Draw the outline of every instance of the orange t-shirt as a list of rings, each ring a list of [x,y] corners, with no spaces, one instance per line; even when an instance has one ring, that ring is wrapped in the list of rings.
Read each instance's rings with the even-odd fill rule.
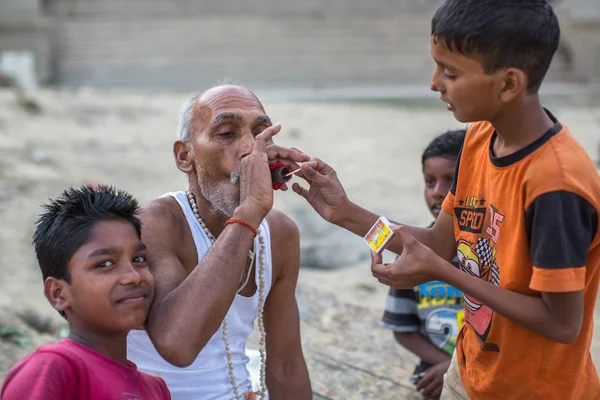
[[[474,399],[578,399],[600,399],[600,381],[590,354],[590,348],[593,331],[593,316],[600,278],[600,239],[598,219],[600,212],[600,177],[588,155],[566,128],[555,120],[555,125],[534,143],[506,157],[495,158],[491,147],[496,135],[491,124],[487,122],[475,123],[469,128],[458,164],[454,183],[443,205],[443,210],[454,217],[454,230],[461,269],[502,288],[531,296],[541,296],[541,292],[559,292],[584,291],[584,318],[580,334],[574,342],[566,345],[551,341],[512,322],[465,293],[465,323],[458,338],[456,350],[461,377],[468,394]]]

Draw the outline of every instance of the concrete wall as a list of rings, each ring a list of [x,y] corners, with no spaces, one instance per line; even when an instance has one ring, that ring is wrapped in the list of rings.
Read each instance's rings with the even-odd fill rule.
[[[411,85],[422,87],[429,82],[433,66],[429,53],[429,26],[431,17],[441,0],[121,0],[0,0],[5,4],[19,4],[22,9],[40,9],[54,21],[54,30],[40,38],[39,28],[30,36],[31,24],[16,35],[41,55],[39,70],[46,77],[52,72],[59,82],[71,86],[122,87],[170,90],[193,90],[210,85],[225,77],[235,79],[258,89],[314,89],[376,87],[380,88]],[[594,54],[578,54],[577,73],[566,70],[562,57],[557,57],[547,78],[551,81],[586,80],[598,70],[594,63],[586,58]],[[7,46],[20,47],[2,35],[2,9],[0,5],[0,51]],[[574,30],[576,38],[584,30]],[[569,21],[578,18],[568,14]]]
[[[52,22],[43,16],[40,12],[40,5],[39,0],[0,0],[0,59],[7,59],[11,52],[25,53],[31,56],[35,63],[35,76],[38,80],[47,81],[51,76],[51,46]]]
[[[224,1],[88,0],[58,0],[55,11],[60,21],[60,76],[66,84],[81,85],[147,87],[166,89],[186,89],[206,86],[223,77],[235,78],[254,87],[283,88],[371,85],[395,85],[427,81],[432,67],[428,52],[428,19],[437,2],[408,0],[394,2],[353,0],[306,1],[286,0]]]
[[[573,73],[575,77],[581,80],[598,83],[600,80],[600,0],[569,0],[560,5],[558,9],[559,16],[561,19],[565,41],[570,47],[573,54]]]

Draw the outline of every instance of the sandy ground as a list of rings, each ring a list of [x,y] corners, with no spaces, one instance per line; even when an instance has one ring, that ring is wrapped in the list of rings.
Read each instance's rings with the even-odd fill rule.
[[[129,191],[144,202],[169,191],[185,188],[183,176],[174,166],[171,150],[176,131],[179,105],[186,95],[176,94],[154,94],[136,95],[99,93],[92,91],[64,92],[42,91],[36,94],[44,112],[38,116],[29,114],[17,106],[11,92],[0,92],[0,308],[24,309],[33,308],[41,314],[57,318],[43,296],[41,277],[34,260],[31,244],[33,225],[42,203],[71,185],[78,185],[87,180],[110,183]],[[280,144],[297,146],[312,156],[318,156],[333,165],[352,200],[375,211],[409,224],[425,225],[431,221],[422,198],[420,156],[423,149],[434,136],[448,129],[462,126],[439,104],[416,107],[385,106],[372,104],[290,103],[266,103],[265,108],[273,120],[282,122],[283,129],[276,139]],[[387,290],[370,276],[368,262],[346,268],[330,271],[303,269],[300,276],[300,284],[333,292],[343,301],[372,307],[380,313]],[[569,127],[594,160],[598,162],[600,107],[563,105],[551,108],[556,116]],[[276,207],[286,211],[308,206],[292,191],[276,195]],[[593,351],[595,359],[600,362],[600,345],[595,345]]]

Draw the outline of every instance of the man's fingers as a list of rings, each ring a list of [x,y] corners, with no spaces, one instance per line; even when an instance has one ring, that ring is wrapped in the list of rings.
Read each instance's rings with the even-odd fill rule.
[[[310,157],[305,154],[304,153],[293,148],[288,148],[276,145],[268,145],[266,149],[270,163],[276,159],[280,162],[284,162],[288,160],[295,163],[300,163],[305,162],[310,160]]]
[[[272,141],[272,137],[279,133],[281,129],[281,123],[277,123],[267,128],[258,135],[257,134],[254,146],[254,151],[265,152],[267,147],[267,144]],[[273,146],[275,145],[270,145]]]
[[[305,153],[300,149],[296,147],[290,147],[290,149],[291,149],[298,152],[306,155],[306,153]],[[306,156],[309,157],[310,160],[310,157],[308,155]]]

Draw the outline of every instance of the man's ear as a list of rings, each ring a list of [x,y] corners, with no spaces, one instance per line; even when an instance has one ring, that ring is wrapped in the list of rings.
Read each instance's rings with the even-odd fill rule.
[[[44,282],[44,293],[46,297],[52,306],[59,312],[63,312],[71,306],[70,286],[65,280],[59,279],[52,277],[48,277]]]
[[[191,142],[186,142],[178,140],[173,144],[173,153],[175,158],[176,164],[179,170],[187,174],[193,172],[194,168],[193,160],[192,147]]]
[[[523,70],[516,68],[508,68],[503,71],[501,79],[502,87],[500,93],[500,101],[507,104],[527,90],[528,82],[528,77]]]

